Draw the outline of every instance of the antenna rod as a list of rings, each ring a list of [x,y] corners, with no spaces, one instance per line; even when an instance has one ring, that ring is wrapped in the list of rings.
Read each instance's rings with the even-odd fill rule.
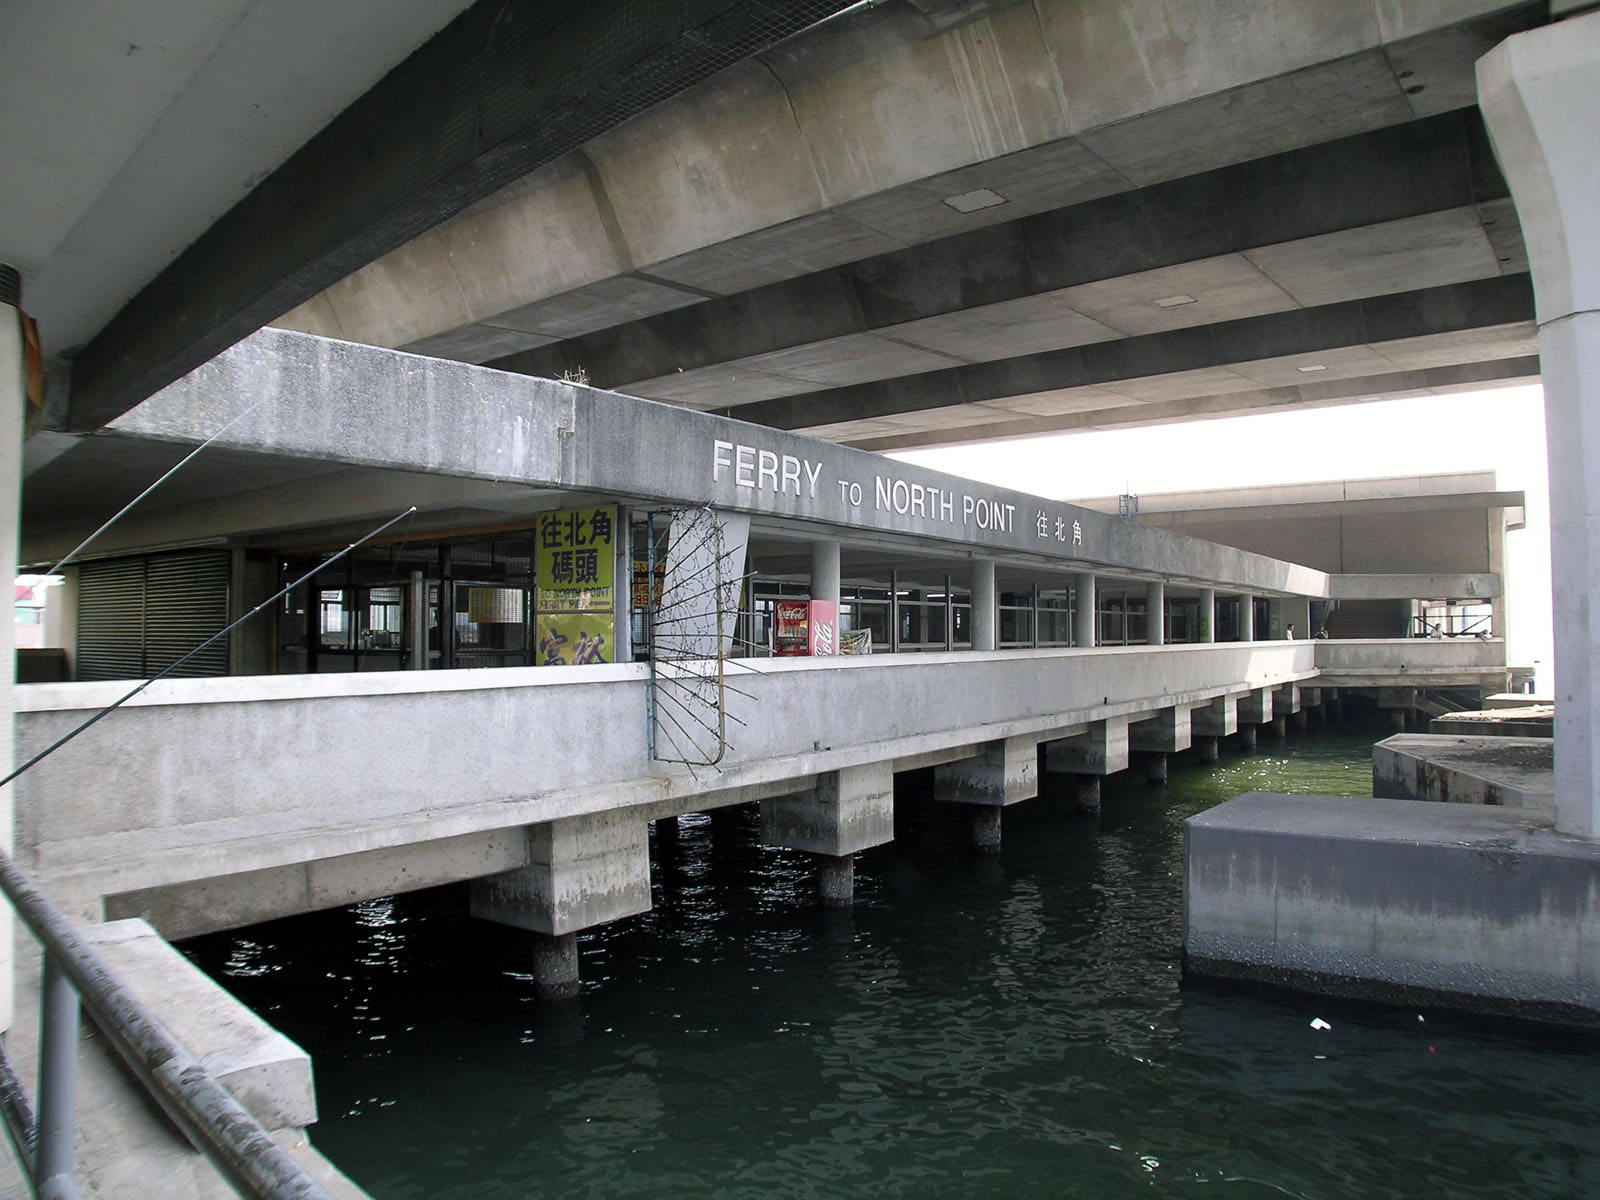
[[[144,680],[117,700],[101,709],[88,719],[0,780],[0,788],[6,785],[148,687],[300,585],[405,518],[415,513],[418,509],[413,505],[330,557],[213,635],[149,679]]]

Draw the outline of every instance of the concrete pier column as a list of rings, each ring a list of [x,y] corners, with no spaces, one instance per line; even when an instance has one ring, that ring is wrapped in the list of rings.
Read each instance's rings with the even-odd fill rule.
[[[574,999],[580,991],[579,960],[575,933],[557,935],[533,933],[532,972],[536,988],[542,998],[550,1000]]]
[[[1211,588],[1201,588],[1198,592],[1198,621],[1197,640],[1202,643],[1213,643],[1215,639],[1215,590]]]
[[[676,842],[680,831],[680,824],[679,819],[676,815],[658,818],[654,824],[659,842]]]
[[[993,560],[977,559],[972,564],[972,607],[971,612],[972,632],[972,647],[976,652],[997,649],[998,613],[996,591],[996,568]]]
[[[1253,725],[1241,725],[1238,730],[1236,736],[1239,746],[1246,751],[1255,751],[1257,744],[1257,727]]]
[[[0,583],[10,583],[16,576],[20,517],[21,448],[26,411],[26,359],[21,318],[21,286],[19,273],[9,265],[0,263]],[[14,769],[15,639],[13,619],[0,620],[0,778]],[[10,1028],[13,1013],[12,990],[13,961],[12,935],[14,920],[0,921],[0,1032]],[[9,852],[12,847],[13,801],[11,785],[0,788],[0,844]]]
[[[816,855],[818,890],[820,899],[825,906],[836,907],[845,907],[853,904],[853,857],[849,855]]]
[[[1073,617],[1072,646],[1077,647],[1092,647],[1096,644],[1097,614],[1096,577],[1091,573],[1079,573],[1074,576],[1075,599]]]
[[[1595,197],[1600,194],[1600,153],[1596,152],[1592,115],[1600,109],[1600,12],[1589,11],[1508,38],[1477,63],[1479,102],[1497,158],[1509,184],[1526,243],[1535,293],[1548,448],[1555,663],[1558,689],[1555,720],[1556,829],[1577,836],[1600,837],[1600,739],[1592,735],[1600,722],[1600,600],[1594,593],[1600,573],[1600,223],[1595,220]]]
[[[737,807],[729,805],[711,810],[709,814],[712,828],[713,850],[720,851],[731,848],[736,840],[739,821]]]
[[[852,854],[893,840],[893,774],[891,762],[878,762],[822,773],[810,791],[762,799],[760,806],[762,843],[766,846],[807,852],[818,856],[818,890],[825,904],[848,904],[853,894]]]
[[[1239,640],[1243,642],[1249,642],[1256,639],[1256,634],[1254,626],[1254,596],[1248,593],[1242,593],[1239,597],[1240,610],[1239,625]]]
[[[1146,752],[1143,756],[1145,765],[1146,777],[1147,782],[1154,786],[1164,786],[1168,780],[1168,755],[1161,752]]]
[[[619,813],[601,813],[533,825],[525,830],[527,863],[524,867],[471,881],[470,911],[473,916],[535,932],[534,974],[542,993],[570,995],[577,991],[578,967],[575,934],[580,930],[650,910],[650,880],[646,823]]]
[[[1102,803],[1101,794],[1101,777],[1097,775],[1077,775],[1075,779],[1075,805],[1078,813],[1097,814],[1101,812]]]
[[[1193,746],[1198,759],[1202,763],[1209,764],[1217,762],[1219,757],[1219,738],[1212,736],[1198,736],[1193,739]]]
[[[999,854],[1002,844],[1002,809],[998,807],[974,807],[972,814],[972,827],[973,845],[975,852],[981,855]]]
[[[1146,615],[1147,645],[1164,645],[1166,641],[1165,598],[1165,584],[1159,580],[1147,583],[1146,594]]]
[[[836,605],[840,602],[841,585],[840,542],[832,539],[819,539],[811,542],[811,574],[810,591],[812,599],[828,601]]]
[[[1286,739],[1288,731],[1288,716],[1277,716],[1266,726],[1275,740],[1281,741]]]
[[[1304,732],[1308,726],[1308,710],[1302,709],[1293,713],[1290,718],[1291,727],[1298,732]]]

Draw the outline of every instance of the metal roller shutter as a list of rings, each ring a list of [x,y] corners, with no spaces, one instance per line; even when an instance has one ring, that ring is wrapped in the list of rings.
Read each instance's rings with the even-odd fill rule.
[[[80,570],[78,648],[76,677],[81,680],[150,678],[227,626],[230,556],[226,550],[205,550],[84,564]],[[181,677],[226,675],[228,667],[228,639],[220,639],[172,673]]]

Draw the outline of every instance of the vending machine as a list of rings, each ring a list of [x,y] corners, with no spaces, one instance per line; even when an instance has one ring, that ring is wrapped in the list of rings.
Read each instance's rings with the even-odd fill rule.
[[[830,656],[838,654],[838,605],[832,601],[797,599],[781,599],[774,602],[773,651],[776,656]]]

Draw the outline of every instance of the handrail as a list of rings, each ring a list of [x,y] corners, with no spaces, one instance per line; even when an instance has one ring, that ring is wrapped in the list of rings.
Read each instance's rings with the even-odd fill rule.
[[[11,1129],[18,1146],[34,1145],[33,1161],[23,1160],[39,1195],[77,1196],[70,1182],[73,1074],[77,1035],[76,1007],[80,998],[114,1049],[191,1144],[211,1161],[227,1183],[243,1196],[271,1200],[329,1200],[328,1194],[208,1072],[113,973],[9,855],[0,851],[0,888],[45,952],[40,1112],[35,1131]],[[1,1106],[7,1119],[27,1119],[27,1105],[12,1099]],[[66,1060],[52,1065],[48,1060],[64,1046]]]

